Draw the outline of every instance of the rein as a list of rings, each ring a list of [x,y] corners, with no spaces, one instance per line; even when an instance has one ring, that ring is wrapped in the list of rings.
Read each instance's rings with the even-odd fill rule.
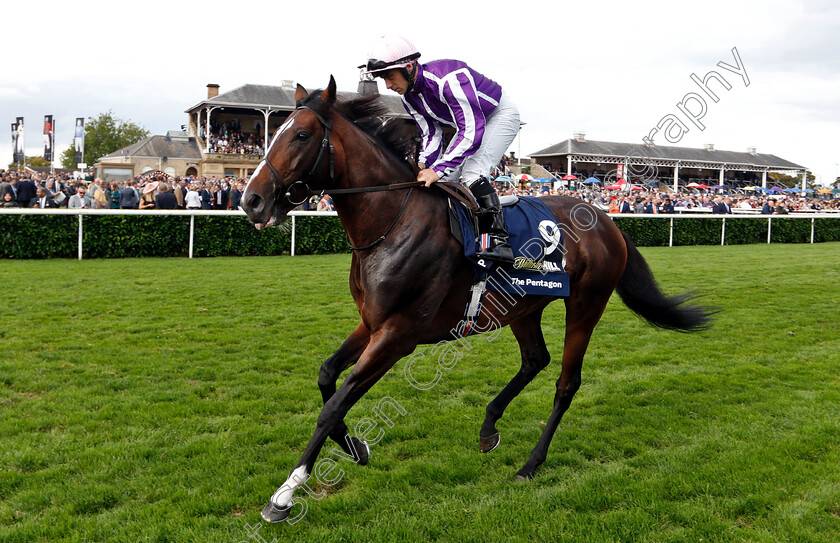
[[[376,246],[380,243],[383,242],[396,224],[405,209],[414,187],[410,187],[408,192],[398,213],[383,235],[373,242],[367,245],[360,247],[354,247],[350,241],[348,235],[348,244],[353,251],[361,251],[368,250]]]

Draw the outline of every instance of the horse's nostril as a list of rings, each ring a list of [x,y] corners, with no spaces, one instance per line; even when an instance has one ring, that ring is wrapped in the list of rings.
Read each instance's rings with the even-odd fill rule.
[[[253,210],[256,210],[261,207],[262,203],[262,198],[256,194],[252,194],[247,201],[247,206]]]

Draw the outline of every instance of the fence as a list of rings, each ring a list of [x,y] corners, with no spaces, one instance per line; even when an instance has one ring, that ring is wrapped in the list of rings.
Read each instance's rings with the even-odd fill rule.
[[[716,215],[710,215],[658,214],[612,214],[608,215],[614,220],[624,218],[631,219],[669,219],[669,241],[668,246],[672,247],[674,243],[674,219],[688,220],[697,219],[716,219],[721,221],[720,238],[720,245],[725,245],[727,220],[744,220],[767,221],[767,243],[770,244],[772,239],[772,230],[773,220],[779,221],[790,220],[810,220],[810,243],[815,243],[815,227],[817,218],[840,220],[840,216],[833,213],[810,213],[799,215],[795,214],[783,215],[752,215],[748,214]]]
[[[696,216],[680,214],[611,214],[610,218],[618,222],[623,229],[629,230],[627,226],[635,221],[668,221],[668,246],[675,245],[675,221],[688,220],[698,220],[710,222],[720,221],[720,245],[726,244],[727,230],[727,221],[766,221],[766,242],[770,244],[773,238],[774,225],[782,221],[810,221],[810,236],[805,236],[799,227],[798,241],[840,241],[840,215],[825,213],[812,213],[770,216],[764,215],[708,215]],[[76,253],[78,260],[84,257],[85,217],[98,216],[122,216],[141,217],[166,216],[189,217],[188,242],[187,256],[192,259],[195,253],[196,217],[238,217],[242,223],[245,215],[243,211],[179,210],[133,210],[49,209],[27,209],[13,208],[0,210],[0,220],[9,215],[78,215]],[[298,217],[337,217],[337,212],[291,211],[291,215],[289,252],[294,257],[298,244]],[[831,219],[829,235],[823,235],[817,240],[815,235],[817,220]],[[335,252],[339,250],[337,240],[344,241],[344,233],[331,232],[332,241],[324,246],[326,252]],[[636,243],[640,245],[664,245],[664,238],[654,243]],[[708,243],[709,236],[707,224],[705,240],[701,243]],[[340,230],[340,225],[329,227],[333,230]],[[107,235],[107,232],[96,231],[98,235]],[[643,237],[630,231],[634,238]],[[750,239],[755,240],[754,228]],[[212,254],[239,254],[222,252]],[[755,241],[739,241],[744,244]],[[8,236],[11,232],[0,232]],[[682,245],[695,243],[683,242]]]
[[[198,216],[215,217],[246,217],[242,210],[232,211],[202,210],[145,210],[99,209],[43,209],[21,208],[10,208],[8,209],[0,209],[0,218],[4,215],[78,215],[78,223],[77,259],[82,260],[84,253],[84,216],[131,216],[135,217],[166,216],[189,217],[189,242],[187,255],[190,259],[194,257],[196,224],[194,218]],[[290,233],[291,241],[290,254],[295,257],[297,229],[297,217],[303,216],[322,217],[337,217],[337,213],[333,211],[291,211],[289,214],[291,218],[291,229]]]

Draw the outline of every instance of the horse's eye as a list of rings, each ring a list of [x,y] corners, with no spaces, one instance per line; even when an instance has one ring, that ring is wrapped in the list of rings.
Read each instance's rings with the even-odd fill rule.
[[[303,142],[309,139],[309,134],[305,132],[298,132],[295,137],[295,140],[299,142]]]

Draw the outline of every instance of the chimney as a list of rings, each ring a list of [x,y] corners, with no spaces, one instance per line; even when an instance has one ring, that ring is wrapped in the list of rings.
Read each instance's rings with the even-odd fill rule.
[[[752,155],[756,155],[757,154],[756,149],[756,147],[748,147],[747,150],[748,153]]]
[[[582,131],[578,131],[573,133],[573,139],[578,142],[585,142],[585,132]]]
[[[375,80],[360,80],[358,85],[357,92],[360,95],[379,94],[377,81]]]
[[[216,97],[219,93],[219,89],[220,85],[218,84],[212,84],[212,83],[207,85],[207,98],[210,99]]]
[[[295,90],[295,82],[292,80],[282,80],[281,83],[281,88],[285,90]]]
[[[707,151],[714,151],[714,144],[710,143],[706,143],[708,144],[704,144],[704,149]]]

